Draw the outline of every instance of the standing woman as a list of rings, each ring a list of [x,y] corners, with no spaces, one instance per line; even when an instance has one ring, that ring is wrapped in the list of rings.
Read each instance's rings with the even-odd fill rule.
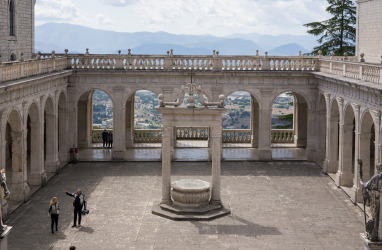
[[[58,226],[59,208],[59,204],[57,198],[58,197],[53,197],[50,202],[49,212],[51,219],[51,229],[52,235],[54,232],[54,223],[55,225],[56,231],[58,231]]]
[[[112,148],[113,146],[113,133],[110,131],[108,135],[108,142],[109,148]]]

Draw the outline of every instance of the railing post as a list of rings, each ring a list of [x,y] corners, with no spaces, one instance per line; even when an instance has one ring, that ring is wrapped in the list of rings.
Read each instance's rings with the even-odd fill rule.
[[[52,66],[54,72],[56,69],[55,53],[55,52],[56,51],[52,50],[52,62],[53,68]]]
[[[123,57],[121,55],[121,50],[118,50],[118,56],[116,58],[116,62],[115,69],[122,69],[124,68],[123,61]]]
[[[363,78],[363,65],[360,65],[359,68],[359,80],[362,80]]]
[[[0,82],[2,82],[2,69],[3,67],[0,63]]]
[[[165,57],[164,62],[164,68],[167,69],[171,69],[172,67],[172,59],[170,55],[170,51],[167,51],[167,57]]]
[[[343,69],[342,76],[346,76],[346,63],[343,62]]]
[[[262,70],[270,70],[270,61],[268,57],[268,53],[266,50],[264,58],[262,61],[263,62],[262,65]]]

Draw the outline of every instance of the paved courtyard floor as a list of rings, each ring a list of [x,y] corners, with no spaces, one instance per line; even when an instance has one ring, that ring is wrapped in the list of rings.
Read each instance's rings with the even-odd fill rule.
[[[362,212],[358,207],[353,205],[341,189],[337,188],[329,177],[323,174],[317,164],[304,162],[222,162],[222,201],[232,211],[231,215],[208,222],[177,222],[162,218],[151,214],[152,205],[161,199],[161,163],[157,162],[83,162],[73,165],[69,165],[32,196],[31,200],[23,204],[10,215],[6,223],[13,227],[8,239],[8,249],[68,249],[72,245],[80,249],[362,249],[363,246],[359,235],[364,229]],[[211,162],[175,162],[172,169],[173,181],[190,177],[209,181],[211,174]],[[84,217],[81,228],[72,228],[72,199],[63,193],[63,188],[73,191],[78,187],[82,188],[87,198],[90,213]],[[51,235],[48,214],[49,201],[52,196],[57,196],[60,203],[59,231]]]

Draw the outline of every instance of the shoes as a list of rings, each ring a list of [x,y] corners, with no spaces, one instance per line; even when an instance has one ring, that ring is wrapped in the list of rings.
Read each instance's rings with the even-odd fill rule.
[[[78,227],[81,227],[81,224],[78,224]]]
[[[54,234],[54,233],[53,229],[51,233]]]
[[[58,231],[57,227],[56,230],[57,231]]]
[[[73,226],[72,224],[72,228],[77,226],[75,225],[75,223]]]

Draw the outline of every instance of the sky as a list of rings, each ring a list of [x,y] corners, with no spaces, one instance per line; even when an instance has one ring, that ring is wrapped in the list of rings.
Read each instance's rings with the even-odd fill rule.
[[[153,32],[163,31],[175,34],[192,34],[196,35],[207,34],[218,36],[227,36],[233,34],[242,34],[255,33],[273,35],[285,34],[306,35],[306,29],[303,24],[315,21],[322,21],[330,18],[325,11],[327,4],[327,0],[161,0],[41,0],[37,0],[35,10],[36,26],[49,22],[61,22],[81,25],[97,29],[110,30],[121,32],[140,32],[144,31]]]

